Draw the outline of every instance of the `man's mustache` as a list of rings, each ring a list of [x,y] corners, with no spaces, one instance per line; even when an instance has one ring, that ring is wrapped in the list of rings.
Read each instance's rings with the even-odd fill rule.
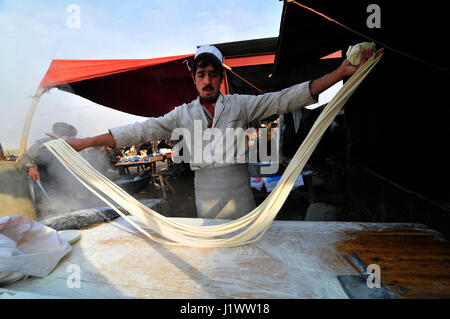
[[[211,86],[207,85],[208,86],[206,86],[201,90],[211,89],[211,90],[215,89]]]

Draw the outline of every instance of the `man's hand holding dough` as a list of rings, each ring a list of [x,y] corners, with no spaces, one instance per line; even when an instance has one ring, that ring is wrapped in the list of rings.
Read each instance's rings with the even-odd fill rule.
[[[40,175],[36,167],[32,167],[28,169],[28,174],[30,178],[34,181],[36,181],[36,179],[39,183],[40,181]]]
[[[368,59],[372,55],[375,48],[375,43],[368,42],[364,42],[358,44],[354,46],[349,47],[346,54],[347,58],[346,58],[338,69],[339,74],[342,78],[353,75]],[[384,51],[383,47],[376,52],[376,58]]]

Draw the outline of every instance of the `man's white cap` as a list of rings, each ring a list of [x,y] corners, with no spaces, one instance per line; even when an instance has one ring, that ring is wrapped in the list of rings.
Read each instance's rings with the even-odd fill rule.
[[[217,57],[218,60],[222,63],[223,63],[223,58],[221,53],[216,47],[209,45],[205,45],[199,47],[196,52],[195,55],[194,59],[198,57],[197,56],[203,53],[210,53]]]

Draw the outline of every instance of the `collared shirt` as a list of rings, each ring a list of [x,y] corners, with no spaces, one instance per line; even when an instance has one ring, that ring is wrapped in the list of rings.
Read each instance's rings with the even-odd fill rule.
[[[209,122],[208,127],[211,129],[214,116],[215,107],[215,103],[209,103],[204,102],[200,103],[202,104],[204,110]]]
[[[220,94],[216,102],[214,115],[211,128],[208,128],[209,121],[200,102],[200,97],[190,102],[177,107],[163,116],[156,118],[150,118],[145,121],[118,127],[110,129],[118,148],[144,143],[153,140],[159,140],[168,138],[179,139],[171,134],[178,128],[182,128],[190,134],[194,144],[193,148],[194,152],[196,148],[195,143],[200,143],[201,153],[196,152],[191,156],[190,165],[193,170],[208,167],[227,165],[212,158],[217,156],[215,147],[211,147],[211,140],[200,138],[200,142],[195,136],[204,136],[205,131],[214,136],[215,129],[221,132],[225,137],[227,129],[246,129],[251,122],[264,119],[275,114],[282,114],[298,110],[306,106],[317,102],[317,98],[312,97],[309,88],[309,81],[278,91],[259,95],[242,95],[238,94],[226,95]],[[218,150],[222,153],[226,153],[226,150]],[[211,156],[204,156],[209,151]]]

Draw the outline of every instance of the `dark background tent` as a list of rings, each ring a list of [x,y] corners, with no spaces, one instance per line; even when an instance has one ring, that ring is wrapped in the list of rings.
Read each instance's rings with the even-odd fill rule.
[[[425,6],[402,1],[376,1],[381,13],[381,28],[368,28],[367,21],[368,16],[367,7],[374,1],[358,0],[347,0],[344,6],[341,2],[304,0],[298,1],[335,20],[394,49],[386,48],[383,59],[345,105],[345,161],[346,195],[357,205],[361,215],[365,215],[368,220],[380,222],[414,222],[423,223],[450,236],[450,188],[448,184],[450,176],[450,157],[448,149],[450,109],[448,99],[449,70],[450,64],[443,45],[447,11],[443,2],[431,0]],[[333,60],[317,61],[317,57],[341,49],[345,53],[348,45],[368,40],[349,31],[317,14],[291,3],[284,3],[274,75],[286,85],[318,76],[332,70],[336,65]]]

